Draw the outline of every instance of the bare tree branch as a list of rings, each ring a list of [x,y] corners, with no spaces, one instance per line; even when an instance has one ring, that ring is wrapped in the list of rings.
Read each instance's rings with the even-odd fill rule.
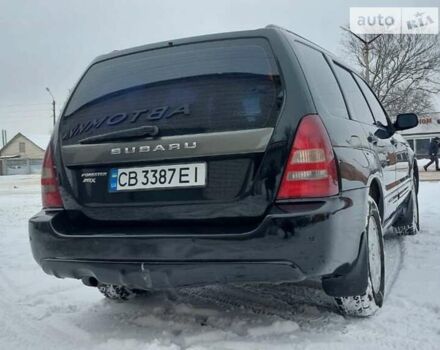
[[[344,36],[342,42],[345,52],[364,77],[364,79],[368,68],[370,85],[388,112],[391,116],[403,112],[422,112],[432,109],[432,95],[440,93],[440,35],[382,35],[369,44],[368,51],[370,55],[368,59],[370,67],[366,67],[364,56],[366,43],[376,37],[372,35],[362,35],[362,41],[347,32]]]

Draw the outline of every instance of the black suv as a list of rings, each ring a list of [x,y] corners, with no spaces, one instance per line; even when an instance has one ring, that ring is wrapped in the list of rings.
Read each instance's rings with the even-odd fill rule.
[[[367,316],[382,306],[384,295],[384,268],[383,233],[392,228],[402,234],[415,234],[418,229],[418,171],[415,156],[408,144],[396,131],[417,126],[415,114],[402,114],[392,123],[365,81],[336,58],[305,39],[278,27],[270,26],[263,29],[182,39],[113,52],[96,58],[82,76],[65,105],[45,155],[42,176],[43,210],[30,219],[29,230],[33,255],[44,271],[57,277],[81,279],[86,285],[98,287],[108,298],[125,298],[137,292],[218,283],[275,283],[309,281],[320,284],[327,294],[334,297],[341,312],[351,315]]]

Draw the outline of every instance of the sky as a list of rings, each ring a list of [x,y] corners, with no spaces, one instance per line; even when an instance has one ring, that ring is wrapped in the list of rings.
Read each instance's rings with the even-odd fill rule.
[[[390,7],[394,6],[435,7],[440,6],[440,0],[390,0],[386,1],[330,0],[224,0],[218,1],[200,0],[40,0],[0,0],[0,129],[7,129],[9,139],[18,131],[28,134],[48,134],[52,129],[51,98],[45,87],[49,87],[56,100],[57,116],[70,90],[93,58],[107,52],[160,41],[205,34],[258,28],[271,24],[282,26],[307,38],[338,55],[342,53],[340,44],[342,33],[340,27],[349,24],[349,8],[367,6]]]

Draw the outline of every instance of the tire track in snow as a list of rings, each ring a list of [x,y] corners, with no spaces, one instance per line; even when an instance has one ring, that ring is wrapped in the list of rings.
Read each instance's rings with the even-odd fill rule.
[[[0,269],[0,280],[3,282],[0,285],[0,331],[1,337],[17,343],[22,347],[26,344],[26,348],[34,349],[37,342],[44,342],[48,348],[78,348],[80,341],[78,343],[77,332],[71,329],[71,331],[57,327],[52,324],[36,319],[34,313],[28,313],[29,307],[24,307],[17,299],[20,289],[11,279],[11,278]],[[86,347],[87,343],[85,341],[82,345]]]
[[[395,235],[391,233],[384,236],[385,263],[385,297],[387,298],[391,291],[399,275],[399,271],[402,269],[405,249],[404,242],[405,237]]]
[[[3,201],[2,208],[0,212],[0,221],[2,225],[2,242],[0,242],[0,250],[2,254],[2,264],[0,268],[0,317],[0,336],[3,344],[11,342],[16,344],[23,348],[35,349],[36,344],[42,343],[47,344],[47,348],[77,348],[82,343],[76,336],[78,332],[72,329],[68,330],[41,321],[35,318],[35,314],[29,312],[32,307],[26,307],[23,303],[23,290],[29,290],[18,283],[20,275],[16,276],[16,268],[22,272],[22,259],[29,255],[29,245],[27,237],[27,219],[35,212],[39,210],[39,192],[20,192],[11,200]],[[12,250],[10,244],[11,239],[15,243]],[[34,295],[34,297],[41,297],[41,295]],[[85,342],[82,347],[87,347]]]

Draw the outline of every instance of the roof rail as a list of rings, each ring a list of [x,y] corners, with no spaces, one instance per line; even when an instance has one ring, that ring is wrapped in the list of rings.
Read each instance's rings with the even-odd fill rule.
[[[289,31],[285,28],[274,24],[269,24],[265,26],[265,28],[270,29],[270,28],[275,29],[279,29]]]

